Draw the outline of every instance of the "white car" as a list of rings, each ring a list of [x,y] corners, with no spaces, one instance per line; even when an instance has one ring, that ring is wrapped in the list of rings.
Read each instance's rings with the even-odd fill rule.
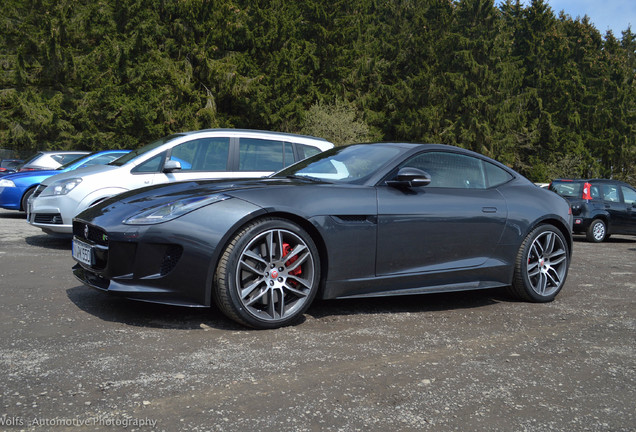
[[[126,191],[154,184],[196,179],[263,177],[305,158],[334,147],[332,143],[320,138],[282,133],[250,130],[228,129],[212,129],[175,134],[165,137],[134,151],[104,166],[90,166],[50,177],[39,186],[28,201],[27,221],[50,235],[72,236],[72,218],[87,208],[105,199]]]

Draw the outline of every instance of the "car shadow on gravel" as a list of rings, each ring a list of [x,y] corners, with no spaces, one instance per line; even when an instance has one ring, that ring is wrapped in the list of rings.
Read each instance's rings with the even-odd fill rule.
[[[67,296],[78,308],[104,321],[115,322],[140,327],[185,330],[205,330],[211,328],[223,330],[251,330],[229,320],[214,306],[210,308],[191,308],[163,305],[136,301],[105,294],[82,286],[67,289]],[[463,309],[479,308],[510,300],[501,290],[484,290],[450,293],[374,298],[330,300],[316,300],[305,314],[315,319],[335,318],[341,316],[430,312]],[[294,325],[300,325],[307,320],[302,316]]]
[[[106,294],[83,286],[67,289],[67,297],[80,309],[104,321],[122,323],[130,326],[182,330],[205,330],[210,328],[228,330],[246,330],[246,328],[224,317],[215,307],[209,308],[195,308],[164,305],[131,300]]]
[[[17,211],[4,211],[0,212],[0,219],[24,219],[26,222],[26,214],[25,212]]]
[[[26,237],[25,240],[26,243],[32,246],[40,247],[49,249],[64,250],[71,251],[71,242],[70,238],[60,238],[44,234],[42,235],[38,235]]]
[[[503,291],[496,289],[483,290],[402,296],[330,300],[317,301],[312,305],[307,313],[316,319],[339,316],[356,315],[413,313],[447,311],[458,309],[466,309],[479,308],[510,300]]]

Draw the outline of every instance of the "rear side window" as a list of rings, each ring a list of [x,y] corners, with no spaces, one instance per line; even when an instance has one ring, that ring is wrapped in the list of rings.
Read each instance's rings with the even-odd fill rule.
[[[503,169],[495,165],[488,162],[483,162],[485,168],[487,179],[487,187],[495,187],[503,184],[509,181],[513,178],[512,175]]]
[[[52,156],[53,159],[58,162],[62,164],[64,164],[75,160],[80,158],[84,156],[84,154],[64,154],[62,155],[56,155]]]
[[[273,172],[282,169],[285,165],[285,156],[287,156],[287,152],[284,152],[284,143],[280,141],[250,138],[241,138],[239,142],[239,171],[264,171]]]
[[[623,193],[624,201],[626,204],[633,205],[636,201],[636,191],[635,191],[630,188],[624,186],[620,186]]]
[[[310,157],[317,154],[321,152],[321,150],[316,147],[303,144],[296,144],[297,152],[298,150],[299,160],[301,160]]]
[[[619,190],[618,186],[615,185],[603,184],[601,188],[602,190],[603,198],[605,201],[616,202],[620,202]]]
[[[550,191],[551,190],[564,197],[569,197],[580,198],[582,195],[582,182],[553,182],[550,187]]]

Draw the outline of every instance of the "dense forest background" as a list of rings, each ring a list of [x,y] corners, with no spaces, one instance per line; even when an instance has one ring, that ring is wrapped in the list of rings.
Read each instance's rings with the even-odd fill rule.
[[[627,28],[621,35],[601,34],[587,18],[579,19],[554,12],[544,0],[534,0],[528,6],[509,0],[496,4],[491,0],[293,0],[3,0],[0,6],[0,147],[18,150],[22,156],[37,149],[78,149],[135,148],[169,133],[213,127],[240,127],[308,133],[328,138],[339,144],[366,140],[433,142],[457,145],[486,154],[514,168],[535,181],[547,181],[555,177],[601,176],[636,181],[636,36]]]

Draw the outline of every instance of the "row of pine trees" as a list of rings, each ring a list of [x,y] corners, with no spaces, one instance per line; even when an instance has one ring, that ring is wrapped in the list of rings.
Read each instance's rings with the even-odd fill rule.
[[[532,0],[527,6],[514,0],[366,0],[3,0],[0,10],[0,147],[18,150],[22,156],[37,149],[80,149],[135,148],[169,133],[213,127],[252,128],[316,134],[340,144],[372,140],[446,143],[472,149],[505,163],[537,182],[560,177],[614,177],[636,182],[636,36],[628,28],[619,35],[600,32],[587,17],[572,17],[551,9],[546,0]]]

